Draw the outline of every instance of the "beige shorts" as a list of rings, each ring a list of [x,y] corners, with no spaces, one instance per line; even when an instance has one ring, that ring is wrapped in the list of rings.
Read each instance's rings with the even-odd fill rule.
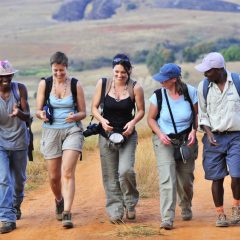
[[[61,129],[59,129],[43,128],[40,149],[41,153],[43,154],[45,159],[51,159],[61,157],[64,150],[73,150],[77,151],[82,152],[83,143],[84,139],[83,137],[82,128],[81,128],[77,126]]]

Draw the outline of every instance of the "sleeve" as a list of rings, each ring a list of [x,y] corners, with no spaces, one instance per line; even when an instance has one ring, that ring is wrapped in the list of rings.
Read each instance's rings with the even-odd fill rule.
[[[186,85],[188,86],[189,95],[191,99],[193,104],[196,104],[198,102],[198,98],[197,89],[194,87],[190,85]]]
[[[151,103],[155,106],[157,106],[157,98],[155,92],[149,99],[150,103]]]
[[[201,129],[202,124],[203,125],[210,127],[211,127],[210,121],[209,118],[207,111],[207,105],[203,95],[203,81],[199,83],[198,90],[198,124]]]

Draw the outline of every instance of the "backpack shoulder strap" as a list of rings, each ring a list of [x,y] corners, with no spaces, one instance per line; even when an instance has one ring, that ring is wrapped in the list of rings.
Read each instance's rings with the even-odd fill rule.
[[[138,82],[131,79],[129,79],[128,85],[128,89],[129,95],[132,101],[136,100],[135,99],[134,92],[134,87],[136,84]]]
[[[196,119],[195,112],[192,100],[190,97],[188,89],[187,84],[183,83],[183,91],[184,99],[189,102],[193,115],[193,121],[192,125],[193,123],[193,128],[196,129]]]
[[[237,91],[240,97],[240,78],[239,74],[235,73],[231,73],[232,78]]]
[[[77,86],[78,80],[75,78],[71,78],[71,91],[73,99],[74,108],[77,112],[78,109],[77,100]]]
[[[52,88],[53,80],[52,76],[47,78],[41,78],[44,79],[46,84],[45,93],[45,97],[44,104],[46,104],[49,100],[50,93]]]
[[[160,113],[162,105],[162,88],[158,89],[153,92],[156,94],[157,100],[158,109],[158,113],[156,117],[156,120],[159,119],[160,115]]]
[[[104,99],[110,89],[109,86],[110,85],[111,87],[110,80],[106,78],[102,78],[102,85],[101,94],[100,103],[100,107],[102,110],[103,112],[104,104]]]
[[[203,81],[203,96],[206,102],[207,98],[207,97],[209,89],[209,81],[206,77]]]
[[[11,82],[11,89],[13,93],[14,97],[17,102],[18,105],[20,102],[20,93],[19,86],[17,82]]]

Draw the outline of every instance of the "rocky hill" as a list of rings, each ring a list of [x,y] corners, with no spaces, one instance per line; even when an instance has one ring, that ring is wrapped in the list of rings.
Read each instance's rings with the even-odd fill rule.
[[[53,19],[60,21],[76,21],[84,19],[93,19],[91,20],[100,19],[104,19],[112,17],[117,11],[117,9],[121,7],[127,11],[133,10],[138,8],[141,6],[149,8],[166,8],[189,9],[195,10],[214,11],[221,11],[236,12],[240,12],[240,5],[238,4],[217,0],[160,0],[149,0],[147,1],[135,0],[75,0],[65,0],[58,10],[53,16]]]

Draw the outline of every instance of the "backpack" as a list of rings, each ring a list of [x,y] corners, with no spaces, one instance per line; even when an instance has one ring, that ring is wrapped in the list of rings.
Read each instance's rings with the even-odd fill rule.
[[[26,125],[29,132],[30,141],[29,142],[28,151],[28,155],[29,161],[33,161],[33,155],[32,153],[34,149],[33,140],[33,134],[31,129],[31,125],[33,121],[33,117],[31,116],[29,120],[30,121],[26,121]],[[19,86],[20,85],[16,82],[11,82],[11,89],[13,93],[14,97],[17,102],[17,108],[18,106],[21,110],[21,104],[20,100],[21,92]]]
[[[239,95],[240,97],[240,78],[239,74],[235,73],[231,73],[231,76],[234,84]],[[205,101],[207,101],[207,97],[209,89],[209,85],[210,83],[208,79],[206,77],[203,81],[203,94]]]
[[[45,87],[45,92],[44,105],[48,105],[50,109],[48,110],[51,111],[51,115],[53,116],[53,109],[50,102],[49,98],[53,83],[53,79],[51,75],[50,77],[46,78],[44,77],[40,79],[45,80],[46,88]],[[74,78],[71,78],[71,91],[73,99],[74,110],[78,111],[77,100],[77,84],[78,80]],[[52,124],[51,121],[50,124]]]
[[[193,128],[196,129],[196,121],[195,123],[196,117],[194,113],[194,108],[191,98],[190,98],[187,86],[184,82],[183,85],[183,90],[184,100],[189,102],[193,115]],[[160,88],[154,91],[154,94],[155,92],[157,98],[158,112],[156,117],[156,121],[160,116],[160,112],[162,107],[162,92],[163,88]]]

